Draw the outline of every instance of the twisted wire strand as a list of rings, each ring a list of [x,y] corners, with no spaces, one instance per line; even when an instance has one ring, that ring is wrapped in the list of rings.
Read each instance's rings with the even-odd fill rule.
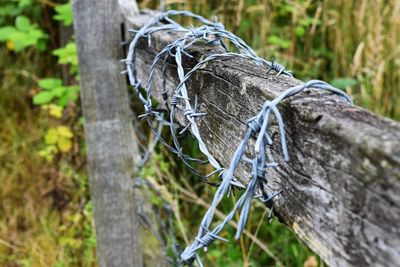
[[[203,266],[197,254],[198,250],[204,248],[212,242],[217,239],[216,237],[219,233],[232,218],[237,211],[241,208],[237,231],[235,237],[237,240],[243,231],[249,215],[251,201],[255,196],[256,191],[260,178],[264,178],[268,168],[277,168],[278,164],[271,162],[266,163],[265,154],[266,144],[268,141],[265,134],[268,132],[268,124],[271,112],[275,114],[277,121],[278,121],[282,147],[285,161],[289,160],[286,143],[284,127],[284,123],[277,107],[284,99],[299,93],[306,89],[311,88],[330,91],[343,97],[348,103],[352,104],[351,99],[346,94],[339,90],[322,81],[316,80],[312,80],[301,85],[291,87],[282,93],[271,102],[266,102],[259,114],[248,121],[246,133],[243,140],[236,150],[232,158],[228,171],[223,173],[223,180],[220,185],[215,194],[211,205],[203,218],[198,234],[192,244],[184,250],[181,256],[183,262],[191,262],[194,258],[198,262],[199,266]],[[256,156],[253,160],[249,160],[252,164],[252,171],[253,175],[245,191],[237,202],[235,206],[225,220],[214,228],[211,232],[214,236],[210,236],[208,230],[211,224],[217,206],[222,199],[228,192],[229,184],[237,167],[240,160],[242,159],[249,141],[252,135],[256,135],[259,140],[257,146]],[[271,201],[274,197],[278,196],[280,192],[275,192],[263,201]]]
[[[200,163],[205,163],[197,158],[193,158],[189,156],[184,154],[180,151],[169,145],[167,141],[161,136],[161,132],[158,131],[158,129],[154,128],[151,123],[150,119],[148,119],[148,123],[149,127],[152,131],[160,143],[161,143],[168,149],[173,153],[180,157],[182,161],[189,170],[195,175],[200,178],[201,181],[205,183],[215,187],[219,185],[219,184],[208,181],[207,177],[199,173],[189,162],[190,161],[194,161]],[[144,165],[143,163],[142,166]]]
[[[343,92],[322,81],[314,80],[287,89],[273,100],[265,102],[261,110],[258,114],[247,121],[247,129],[243,138],[232,157],[228,168],[223,168],[208,150],[200,135],[196,119],[207,114],[198,111],[197,95],[193,108],[191,104],[186,83],[193,74],[212,60],[227,60],[238,58],[249,60],[261,68],[266,68],[268,73],[272,70],[276,72],[276,76],[283,74],[293,77],[291,72],[286,70],[284,66],[272,60],[271,62],[257,56],[253,49],[237,36],[226,30],[222,24],[217,21],[213,22],[191,12],[170,10],[159,14],[138,31],[130,44],[127,57],[124,61],[127,66],[129,81],[144,106],[146,112],[143,116],[156,137],[156,142],[160,142],[180,158],[188,168],[205,182],[218,187],[211,204],[201,222],[198,233],[192,243],[180,254],[182,263],[191,265],[195,260],[199,266],[203,266],[198,251],[206,248],[215,240],[227,241],[218,235],[232,219],[236,213],[240,211],[237,231],[234,238],[239,238],[244,229],[249,216],[252,200],[256,198],[268,204],[282,192],[273,192],[269,195],[265,192],[263,187],[268,169],[278,167],[277,163],[268,161],[266,157],[267,145],[272,145],[273,141],[270,136],[271,114],[273,114],[277,122],[282,152],[285,161],[289,161],[289,154],[287,146],[284,121],[277,106],[285,99],[295,95],[309,88],[329,91],[342,97],[345,101],[352,103],[351,99]],[[143,87],[137,77],[135,62],[136,55],[135,50],[140,38],[148,38],[148,46],[151,46],[151,35],[160,31],[176,32],[183,34],[162,49],[155,57],[150,67],[149,78],[144,86],[144,96],[139,88]],[[165,74],[165,66],[168,57],[173,57],[176,65],[179,82],[170,100],[170,116],[168,121],[164,115],[165,111],[159,108],[153,108],[152,99],[152,89],[157,65],[162,58],[162,74]],[[245,187],[233,176],[240,161],[250,164],[252,170],[249,183],[231,211],[222,222],[210,230],[216,209],[222,199],[229,194],[232,185],[243,189]],[[204,161],[191,157],[183,153],[183,149],[178,140],[175,114],[182,111],[188,123],[179,133],[180,135],[189,129],[194,137],[198,142],[199,149],[215,170],[205,176],[200,174],[188,161],[200,163]],[[201,60],[185,74],[182,57],[193,57],[186,51],[200,39],[206,40],[209,45],[215,45],[221,47],[226,52],[212,54]],[[204,25],[198,27],[184,27],[170,17],[178,15],[193,17]],[[173,143],[171,146],[161,135],[162,126],[169,126]],[[250,159],[245,156],[251,137],[256,140],[254,146],[255,157]],[[222,180],[220,184],[215,184],[208,181],[209,177],[217,173]],[[234,47],[237,52],[230,52],[227,47],[226,40]],[[152,118],[159,122],[157,130],[152,123]],[[165,102],[169,95],[163,95]],[[270,217],[274,207],[271,205]],[[257,195],[258,189],[263,193]]]
[[[184,37],[177,40],[171,44],[167,46],[158,54],[156,56],[152,64],[150,73],[148,81],[147,93],[147,97],[148,101],[151,101],[151,87],[156,64],[163,54],[170,52],[175,47],[176,51],[175,57],[177,62],[178,68],[178,74],[183,75],[183,71],[181,53],[181,49],[185,44],[185,42],[188,37]],[[189,168],[189,169],[194,170],[186,160],[187,159],[182,152],[182,148],[179,143],[178,139],[175,133],[174,122],[170,123],[171,131],[171,135],[173,139],[174,144],[176,153],[184,162]],[[194,121],[195,117],[206,115],[203,113],[196,112],[197,103],[194,109],[187,105],[189,99],[185,99],[187,100],[186,107],[184,114],[187,118],[189,122],[187,126],[184,130],[190,126],[194,125]],[[202,138],[197,138],[199,141],[199,146],[201,151],[205,154],[212,165],[218,170],[222,169],[217,162],[211,155],[208,151],[201,139]],[[177,98],[182,98],[180,99],[188,98],[187,94],[182,96],[175,96],[173,109],[171,110],[172,118],[174,115],[174,110],[178,101]],[[235,185],[245,187],[237,182]],[[200,133],[195,137],[200,137]],[[207,179],[208,175],[204,178]]]
[[[150,23],[141,29],[137,31],[135,38],[130,45],[130,52],[127,57],[126,61],[128,64],[128,72],[133,79],[130,79],[131,84],[137,85],[133,87],[137,88],[139,83],[136,78],[136,70],[132,71],[129,69],[133,64],[133,60],[129,60],[130,55],[134,55],[134,49],[131,49],[132,46],[135,47],[138,40],[137,36],[142,37],[148,37],[149,39],[148,45],[150,46],[150,35],[155,32],[163,30],[173,30],[179,32],[186,32],[185,36],[175,41],[171,44],[165,47],[156,57],[153,62],[148,81],[148,85],[146,90],[147,94],[146,101],[144,101],[144,98],[141,94],[139,97],[144,103],[146,114],[141,116],[147,116],[151,114],[158,116],[159,114],[152,109],[151,94],[152,82],[156,64],[162,55],[168,52],[170,55],[172,49],[182,45],[187,39],[192,37],[205,39],[207,35],[214,35],[218,36],[217,39],[222,36],[230,40],[238,50],[242,50],[254,58],[255,52],[240,39],[226,31],[219,24],[214,28],[222,32],[220,33],[213,31],[210,27],[202,26],[197,28],[191,27],[187,30],[177,24],[157,26],[150,26],[157,23],[162,19],[165,19],[169,14],[186,13],[184,12],[175,12],[171,11],[163,15],[158,16]],[[201,139],[199,137],[200,148],[206,155],[211,164],[217,169],[222,169],[217,162],[209,153]],[[190,107],[186,107],[185,115],[189,115],[192,118],[199,115],[198,113],[194,113]],[[175,145],[177,151],[181,151],[176,137],[172,130]],[[235,180],[232,184],[243,188],[244,186]],[[204,22],[215,26],[215,24],[207,20],[201,20]],[[189,125],[194,125],[193,120],[189,119],[189,123],[186,128],[187,129]],[[197,40],[193,40],[188,46],[192,45]],[[192,127],[192,130],[196,131],[196,126]],[[180,52],[184,52],[183,48]],[[176,102],[176,98],[175,96],[174,102]],[[179,152],[178,156],[182,156]],[[185,54],[190,57],[186,52]],[[196,16],[194,17],[198,18],[200,17]]]
[[[151,84],[156,64],[163,54],[174,48],[176,51],[175,55],[174,55],[178,69],[177,70],[180,82],[175,92],[173,100],[171,102],[172,109],[170,115],[171,120],[170,124],[172,136],[176,149],[180,151],[181,147],[173,129],[175,113],[175,108],[177,104],[177,98],[181,99],[185,101],[185,112],[184,114],[187,118],[189,122],[187,126],[183,129],[185,130],[190,127],[192,133],[199,143],[199,147],[201,151],[208,159],[210,164],[217,170],[224,170],[209,152],[200,135],[199,130],[194,117],[206,115],[205,114],[196,112],[196,108],[192,109],[189,99],[185,83],[193,73],[206,63],[211,60],[227,57],[236,57],[238,56],[243,58],[252,59],[255,63],[266,64],[265,61],[260,60],[249,53],[245,54],[229,53],[212,55],[200,62],[190,71],[185,76],[182,64],[182,56],[181,58],[182,51],[185,46],[185,41],[190,37],[183,37],[168,45],[158,54],[156,56],[151,67],[150,75],[147,83],[151,86]],[[231,181],[232,185],[242,188],[245,188],[236,178]],[[204,38],[207,33],[199,34],[195,37]],[[150,97],[150,89],[148,89],[148,97]]]
[[[160,114],[152,109],[151,92],[153,76],[155,68],[155,64],[164,53],[171,53],[172,48],[191,36],[190,35],[176,41],[172,44],[164,48],[156,57],[152,65],[147,88],[146,89],[147,97],[143,96],[138,89],[140,83],[136,77],[136,71],[133,64],[135,55],[134,50],[138,41],[137,36],[142,37],[150,36],[153,33],[162,30],[174,30],[180,32],[186,32],[199,37],[199,33],[194,32],[194,29],[184,29],[180,26],[173,27],[169,24],[168,27],[162,26],[158,26],[152,27],[151,25],[158,22],[162,16],[160,16],[153,20],[148,24],[137,32],[134,39],[131,44],[127,58],[125,61],[126,63],[131,85],[133,85],[137,93],[144,104],[146,114],[139,116],[142,117],[153,115],[157,116],[158,121],[164,119],[158,115]],[[174,131],[172,131],[174,137],[174,141],[176,149],[172,149],[172,147],[168,146],[167,147],[181,158],[185,165],[189,167],[190,170],[198,176],[202,178],[203,181],[207,181],[208,176],[205,177],[199,174],[188,162],[188,160],[202,162],[202,161],[189,157],[182,153],[182,149],[178,144],[177,138],[175,136]],[[190,117],[202,115],[197,113],[192,112],[188,113],[189,110],[185,111]],[[222,170],[220,166],[214,164],[218,170]],[[239,183],[235,183],[236,186],[245,187]],[[163,141],[162,143],[166,142],[157,135],[159,140]],[[149,41],[148,46],[152,45]]]
[[[148,79],[147,94],[147,102],[151,102],[151,89],[157,62],[159,61],[164,54],[169,53],[173,50],[175,50],[174,56],[178,67],[177,71],[181,81],[184,77],[184,71],[182,65],[182,55],[184,52],[184,48],[187,47],[186,42],[189,39],[193,38],[202,39],[206,39],[209,34],[213,34],[215,33],[203,25],[202,27],[196,28],[191,27],[185,36],[176,40],[162,49],[162,51],[157,54],[151,66],[150,74]],[[170,127],[174,126],[174,110],[177,104],[178,98],[184,100],[185,106],[184,114],[187,118],[189,122],[183,131],[184,131],[190,127],[192,133],[198,141],[200,150],[207,157],[210,164],[217,170],[222,170],[221,166],[209,152],[201,137],[196,123],[194,123],[195,117],[206,115],[203,113],[198,113],[195,106],[194,110],[190,104],[186,88],[186,87],[182,81],[179,88],[171,102],[171,107],[172,105]],[[179,151],[181,147],[173,129],[171,128],[171,132],[176,150]],[[231,184],[243,188],[245,187],[238,181],[234,179]],[[256,60],[256,58],[248,53],[247,56]],[[232,56],[237,54],[230,53]],[[193,44],[192,40],[189,44]],[[262,62],[261,60],[256,62]],[[183,92],[181,92],[183,87]]]

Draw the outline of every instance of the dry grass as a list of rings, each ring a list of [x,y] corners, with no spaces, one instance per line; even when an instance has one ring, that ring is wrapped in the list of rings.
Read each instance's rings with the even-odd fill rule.
[[[335,62],[332,66],[333,74],[337,76],[351,76],[356,77],[360,84],[355,92],[359,103],[378,113],[400,119],[400,108],[398,104],[400,97],[399,71],[400,63],[400,19],[398,15],[400,11],[400,2],[395,0],[389,1],[380,0],[376,1],[346,1],[325,1],[323,5],[324,10],[328,10],[324,15],[323,31],[326,32],[329,49],[335,54]]]

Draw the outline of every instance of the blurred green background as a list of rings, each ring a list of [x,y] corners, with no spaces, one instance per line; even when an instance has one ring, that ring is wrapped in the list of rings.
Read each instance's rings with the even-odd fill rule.
[[[0,130],[0,266],[96,266],[95,250],[96,246],[86,167],[82,117],[79,96],[79,75],[74,38],[71,28],[72,20],[71,3],[48,0],[11,0],[2,3],[0,9]],[[400,15],[400,1],[394,0],[355,1],[337,0],[312,1],[298,0],[285,1],[243,0],[227,1],[184,0],[180,1],[164,1],[166,9],[186,9],[210,18],[217,16],[223,24],[250,44],[259,55],[269,59],[273,57],[293,71],[297,78],[305,80],[313,78],[323,79],[352,95],[356,104],[393,119],[400,120]],[[287,229],[276,220],[271,225],[265,220],[266,209],[257,203],[253,208],[246,234],[237,242],[214,242],[205,256],[207,266],[323,266],[324,264]],[[214,191],[200,183],[174,158],[160,146],[152,159],[142,171],[142,176],[150,179],[164,193],[156,195],[149,191],[153,207],[161,211],[167,201],[174,211],[172,225],[177,242],[183,247],[186,240],[193,237]],[[140,8],[158,8],[157,1],[139,1]],[[221,208],[222,212],[232,206],[233,198],[226,199]],[[224,236],[232,240],[234,227],[224,232]],[[151,244],[144,243],[144,251],[151,249]]]

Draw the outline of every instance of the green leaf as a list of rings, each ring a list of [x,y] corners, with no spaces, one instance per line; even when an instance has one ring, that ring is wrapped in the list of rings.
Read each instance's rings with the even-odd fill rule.
[[[84,117],[80,117],[78,121],[78,123],[80,126],[84,126],[85,121]]]
[[[46,145],[46,147],[38,152],[39,156],[46,158],[48,161],[52,161],[54,157],[55,154],[58,153],[58,150],[56,146],[52,145]],[[31,265],[26,265],[29,266]]]
[[[35,26],[31,25],[28,18],[24,16],[18,16],[15,23],[16,27],[7,26],[0,28],[0,42],[7,42],[7,46],[9,50],[13,50],[17,52],[21,51],[27,47],[34,45],[36,45],[41,41],[46,38],[47,38],[47,34],[46,34],[40,29]]]
[[[18,30],[26,32],[30,30],[31,29],[31,25],[29,19],[25,16],[18,16],[16,19],[15,23],[16,27]]]
[[[37,43],[36,46],[39,51],[43,51],[46,50],[47,45],[45,40],[44,39],[40,39]]]
[[[53,89],[52,88],[52,92],[55,96],[60,97],[64,95],[66,93],[67,89],[67,88],[63,86],[58,86],[60,87],[57,87]]]
[[[72,92],[77,93],[79,93],[80,89],[79,85],[70,85],[72,86],[67,86],[67,89]]]
[[[335,87],[343,90],[347,88],[348,87],[352,87],[358,84],[358,82],[356,79],[349,77],[339,77],[341,78],[337,78],[331,81],[331,85]]]
[[[65,4],[56,6],[55,9],[55,10],[57,14],[53,16],[53,19],[60,21],[61,21],[64,26],[70,26],[72,23],[73,19],[72,10],[72,6],[70,2]]]
[[[36,39],[30,38],[26,33],[17,31],[10,36],[10,41],[12,41],[14,45],[14,46],[13,50],[17,52],[21,51],[25,48],[31,45],[34,45],[36,41]]]
[[[0,41],[3,42],[9,40],[11,35],[18,31],[15,28],[15,27],[10,26],[0,27]]]
[[[268,39],[268,42],[273,45],[276,45],[282,48],[286,48],[285,49],[289,48],[291,44],[290,40],[283,39],[275,35],[271,35]]]
[[[77,51],[76,44],[73,42],[69,42],[66,46],[55,50],[53,50],[52,54],[57,56],[59,58],[58,61],[59,64],[70,64],[74,67],[78,65]]]
[[[241,20],[240,25],[240,30],[244,31],[249,29],[251,26],[251,24],[249,20]]]
[[[35,43],[41,38],[46,38],[48,37],[47,34],[45,34],[42,30],[33,28],[27,33],[25,34],[30,37],[31,37],[31,38],[36,40]]]
[[[80,87],[76,85],[71,85],[73,86],[64,86],[64,94],[59,97],[59,101],[58,104],[63,107],[64,107],[70,102],[74,102],[77,100]]]
[[[294,8],[295,7],[289,4],[283,3],[280,5],[278,5],[279,9],[278,10],[278,14],[283,16],[284,15],[288,14],[293,12]]]
[[[27,7],[32,5],[32,0],[19,0],[18,6],[22,8]]]
[[[5,18],[9,16],[11,17],[15,17],[16,15],[21,13],[20,8],[19,8],[13,4],[2,4],[1,8],[0,9],[0,22],[2,22]]]
[[[47,78],[39,80],[39,83],[38,83],[41,88],[45,90],[52,90],[58,87],[62,86],[62,81],[60,79],[54,78]]]
[[[37,105],[41,105],[46,104],[52,101],[55,96],[51,93],[53,92],[43,91],[34,96],[33,101],[34,104]]]
[[[294,33],[295,31],[296,36],[300,37],[304,36],[305,32],[305,29],[301,26],[297,26],[299,27],[296,27]]]
[[[316,25],[320,25],[321,23],[321,21],[319,19],[315,20],[315,19],[311,17],[306,17],[308,18],[302,19],[298,22],[303,26],[307,27],[313,24],[314,22]]]

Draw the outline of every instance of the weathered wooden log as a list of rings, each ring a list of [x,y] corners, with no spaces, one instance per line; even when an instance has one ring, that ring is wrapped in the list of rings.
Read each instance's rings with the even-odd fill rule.
[[[364,109],[347,104],[337,96],[311,89],[286,100],[279,106],[286,124],[290,161],[285,163],[282,157],[277,130],[272,136],[274,142],[269,157],[280,163],[279,167],[267,173],[269,182],[266,188],[268,192],[279,190],[284,190],[274,201],[274,206],[283,222],[291,229],[330,266],[398,266],[400,259],[400,124],[376,115]],[[251,62],[242,59],[215,60],[194,74],[188,83],[191,99],[198,95],[200,112],[207,112],[207,116],[197,118],[202,137],[212,154],[220,161],[223,166],[227,166],[246,129],[246,120],[258,113],[265,101],[273,99],[286,89],[302,82],[283,75],[278,77],[272,72],[268,74],[266,69],[260,69]],[[138,46],[136,64],[140,80],[145,84],[149,73],[149,67],[156,53],[176,38],[176,34],[161,32],[153,35],[151,48],[147,47],[147,39],[143,39]],[[164,78],[159,65],[154,83],[154,96],[163,104],[164,100],[158,92],[163,90],[164,80],[169,96],[167,104],[178,81],[174,60],[170,57]],[[184,58],[184,64],[189,70],[202,56],[215,52],[215,47],[200,43],[190,50],[195,59]],[[139,28],[149,21],[151,16],[144,14],[137,17],[126,17],[127,21],[135,28]],[[246,166],[241,166],[236,176],[245,183],[251,176]],[[182,124],[186,124],[184,116],[177,118]]]
[[[103,267],[112,266],[143,267],[139,230],[139,225],[136,214],[137,207],[134,195],[132,177],[134,169],[134,158],[139,154],[133,135],[128,98],[128,93],[125,78],[119,74],[120,68],[118,60],[123,56],[121,48],[121,27],[123,20],[117,1],[97,0],[77,0],[73,2],[74,20],[74,28],[77,42],[79,61],[82,104],[85,121],[85,134],[87,146],[88,168],[90,180],[91,194],[93,203],[99,265]]]

